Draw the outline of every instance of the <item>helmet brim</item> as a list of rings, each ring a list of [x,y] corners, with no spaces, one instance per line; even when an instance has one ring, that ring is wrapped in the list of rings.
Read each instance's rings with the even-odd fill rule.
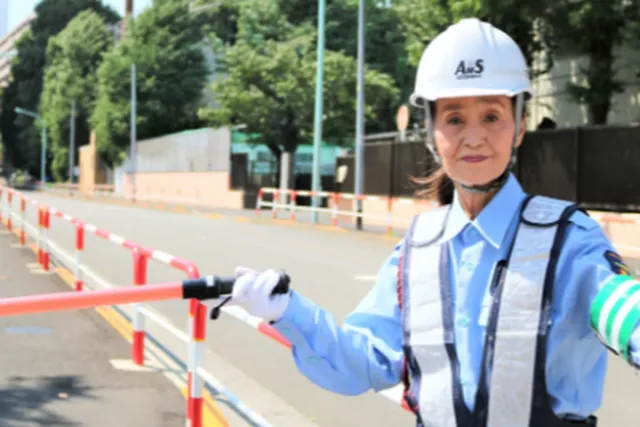
[[[429,93],[425,94],[414,92],[409,99],[411,105],[418,107],[426,107],[427,103],[435,101],[439,99],[448,98],[456,98],[476,96],[504,96],[513,97],[520,93],[525,93],[525,100],[529,100],[534,96],[534,92],[532,88],[519,88],[512,90],[506,90],[503,88],[498,89],[480,88],[449,88],[449,89],[433,91]]]

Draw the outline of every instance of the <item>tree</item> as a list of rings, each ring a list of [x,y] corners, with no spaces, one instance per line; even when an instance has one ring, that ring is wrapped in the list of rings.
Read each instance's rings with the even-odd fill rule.
[[[366,121],[365,126],[366,133],[384,132],[395,128],[395,117],[397,108],[409,98],[414,86],[415,65],[409,63],[408,56],[405,46],[407,42],[406,35],[400,30],[401,20],[395,7],[387,8],[381,6],[379,0],[365,0],[365,63],[369,68],[390,75],[399,91],[399,96],[385,106],[375,121]],[[325,46],[327,50],[339,52],[357,59],[359,0],[327,0],[326,11]],[[317,3],[304,0],[291,0],[281,3],[281,9],[288,21],[295,25],[308,25],[317,31]],[[370,82],[365,81],[365,86]]]
[[[39,105],[42,88],[47,44],[50,38],[60,32],[79,13],[84,10],[92,10],[102,16],[108,24],[115,24],[120,18],[114,10],[103,5],[101,0],[41,0],[35,9],[37,16],[32,22],[30,28],[16,44],[18,53],[12,68],[12,80],[2,99],[2,115],[0,121],[0,126],[9,162],[15,166],[25,168],[34,174],[39,174],[40,131],[32,118],[22,115],[16,115],[14,111],[16,106],[35,111],[39,110]]]
[[[411,0],[400,0],[394,4],[401,19],[401,26],[408,40],[407,47],[411,64],[417,65],[424,50],[430,41],[452,24],[464,18],[474,17],[492,24],[510,35],[522,49],[533,77],[548,72],[553,65],[553,56],[549,54],[555,48],[549,24],[546,20],[546,0],[424,0],[416,2]]]
[[[588,64],[580,68],[578,81],[567,83],[567,89],[574,100],[587,106],[590,124],[606,124],[611,104],[612,96],[625,90],[623,82],[618,79],[614,65],[616,58],[614,49],[625,46],[638,48],[637,40],[640,17],[640,5],[637,1],[617,0],[602,1],[598,0],[561,0],[553,3],[547,18],[554,28],[556,39],[577,54],[585,56]]]
[[[94,108],[97,95],[97,87],[98,81],[96,73],[105,52],[112,48],[114,42],[112,34],[103,18],[93,11],[87,10],[80,13],[57,35],[51,38],[47,50],[47,66],[44,77],[44,86],[41,99],[41,109],[50,137],[53,158],[51,168],[55,180],[64,180],[67,174],[71,108],[72,101],[76,101],[76,131],[75,146],[77,151],[81,141],[88,141],[90,132],[88,119]],[[75,158],[79,159],[76,152]]]
[[[106,54],[98,70],[98,99],[90,121],[96,132],[99,152],[106,164],[113,166],[121,163],[130,144],[129,123],[131,110],[130,99],[131,69],[133,63],[136,67],[137,111],[137,135],[140,140],[177,131],[202,126],[197,113],[207,79],[208,71],[202,49],[206,31],[201,15],[189,13],[187,3],[180,1],[157,0],[131,23],[127,39]]]
[[[212,87],[220,107],[215,109],[208,108],[201,111],[201,116],[214,126],[245,124],[248,133],[260,135],[260,141],[265,143],[278,160],[282,152],[295,153],[297,146],[304,142],[311,142],[313,129],[316,65],[315,34],[310,24],[292,25],[281,12],[279,2],[271,0],[252,0],[242,4],[238,21],[238,32],[235,45],[218,46],[222,74]],[[354,58],[328,49],[325,54],[323,95],[324,103],[323,139],[347,146],[352,143],[355,118],[356,63]],[[398,92],[391,77],[370,69],[366,69],[366,118],[375,122],[384,110],[384,106],[397,101]]]
[[[385,73],[392,77],[400,92],[400,96],[384,107],[384,113],[379,115],[376,121],[367,121],[364,126],[367,133],[387,131],[395,128],[395,115],[400,103],[406,102],[412,90],[415,67],[409,63],[405,49],[406,37],[399,29],[401,22],[395,8],[379,7],[379,0],[367,0],[365,18],[365,62],[370,69]],[[326,0],[325,48],[330,51],[338,52],[357,59],[357,33],[359,0]],[[223,43],[231,45],[235,43],[238,31],[238,19],[242,5],[251,5],[256,0],[199,0],[200,5],[209,5],[201,13],[206,14],[214,33]],[[279,1],[279,14],[294,27],[303,26],[317,31],[318,9],[317,1],[299,0]],[[262,35],[265,40],[275,39],[273,32],[266,32]]]

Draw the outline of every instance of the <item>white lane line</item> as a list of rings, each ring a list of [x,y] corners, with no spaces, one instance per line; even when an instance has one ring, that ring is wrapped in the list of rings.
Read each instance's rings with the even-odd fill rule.
[[[377,277],[378,276],[364,275],[356,275],[352,276],[357,280],[364,281],[370,281],[375,282]]]

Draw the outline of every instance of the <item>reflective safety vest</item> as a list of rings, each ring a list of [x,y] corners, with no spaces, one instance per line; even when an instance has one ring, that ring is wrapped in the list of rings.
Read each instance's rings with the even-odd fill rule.
[[[553,412],[546,386],[545,376],[547,337],[550,321],[555,270],[569,218],[579,207],[568,202],[539,196],[529,196],[523,204],[518,228],[507,258],[497,264],[490,283],[493,293],[490,314],[486,329],[480,377],[474,410],[470,411],[464,402],[460,378],[460,368],[455,346],[452,301],[449,277],[449,250],[441,240],[449,212],[446,206],[415,217],[406,238],[398,270],[398,296],[402,315],[405,364],[403,379],[405,387],[404,400],[418,418],[418,427],[557,427],[596,426],[596,417],[580,422],[559,419]]]

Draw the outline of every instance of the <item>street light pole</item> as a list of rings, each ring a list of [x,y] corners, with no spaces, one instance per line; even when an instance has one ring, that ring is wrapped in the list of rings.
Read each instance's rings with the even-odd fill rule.
[[[363,145],[364,141],[364,81],[365,30],[364,28],[365,10],[365,0],[359,0],[358,34],[357,63],[357,106],[356,129],[355,171],[355,185],[354,192],[357,197],[363,194],[363,172],[364,167],[363,154],[364,149]],[[357,229],[362,231],[362,200],[358,197],[356,200],[356,208],[357,214],[356,221]]]
[[[316,86],[315,101],[314,132],[313,166],[312,173],[312,192],[319,192],[321,179],[320,174],[320,163],[322,132],[323,104],[323,74],[325,29],[325,0],[318,0],[318,29],[317,52]],[[317,209],[319,206],[319,198],[315,195],[312,199],[312,207],[315,208],[312,212],[312,223],[318,223],[319,215]]]
[[[47,183],[46,172],[46,160],[47,142],[47,138],[46,125],[44,124],[42,125],[41,134],[42,147],[41,150],[41,182],[43,185]]]
[[[46,165],[47,137],[46,123],[42,117],[35,112],[18,107],[16,107],[14,111],[18,114],[26,115],[40,121],[42,125],[41,134],[42,147],[41,150],[41,177],[40,179],[42,184],[46,184],[46,171],[45,173]]]
[[[136,130],[136,68],[135,64],[131,64],[131,101],[130,146],[131,176],[132,201],[135,202],[135,198],[136,188],[135,184],[136,166],[136,137],[137,139]]]
[[[75,127],[76,121],[76,103],[74,99],[71,106],[70,129],[69,154],[69,183],[73,185],[73,177],[75,158],[75,135],[76,131]],[[71,192],[71,186],[70,189]]]

